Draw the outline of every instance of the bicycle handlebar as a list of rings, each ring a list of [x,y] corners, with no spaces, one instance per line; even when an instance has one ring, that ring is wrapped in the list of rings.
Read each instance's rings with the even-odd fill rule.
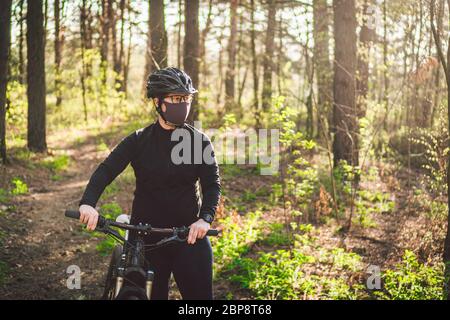
[[[116,227],[127,230],[141,231],[143,232],[165,234],[184,233],[189,231],[189,228],[184,227],[178,228],[155,228],[148,225],[131,225],[117,222],[99,215],[98,221],[96,229],[102,228],[106,225]],[[80,212],[77,210],[65,210],[65,216],[71,218],[76,219],[80,219]],[[212,236],[218,236],[220,230],[213,229],[207,230],[207,235]]]

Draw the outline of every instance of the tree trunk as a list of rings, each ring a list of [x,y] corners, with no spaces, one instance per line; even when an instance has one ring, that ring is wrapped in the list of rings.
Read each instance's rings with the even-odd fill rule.
[[[183,7],[183,1],[181,0],[179,0],[178,13],[178,21],[177,40],[177,67],[181,69],[182,67],[182,57],[181,38],[182,23]]]
[[[108,0],[101,0],[101,16],[100,20],[101,24],[101,50],[100,54],[101,58],[101,69],[102,81],[103,85],[106,85],[107,79],[108,54],[109,50],[109,33],[110,27],[109,29],[108,10]]]
[[[255,20],[254,16],[255,8],[255,1],[251,0],[250,5],[251,5],[250,9],[251,21],[251,48],[252,64],[253,86],[253,108],[255,115],[255,125],[257,129],[260,125],[259,104],[259,88],[258,65],[258,61],[256,51],[256,43]]]
[[[355,78],[357,54],[356,41],[356,17],[355,0],[333,0],[334,14],[334,28],[335,50],[334,73],[334,103],[333,107],[335,136],[333,144],[334,161],[334,165],[337,166],[341,160],[345,160],[349,165],[357,166],[359,161],[358,156],[358,122],[355,102],[356,98]]]
[[[194,87],[197,88],[199,83],[199,47],[200,43],[199,21],[199,0],[190,0],[185,2],[185,28],[184,51],[184,60],[183,58],[184,71],[191,77]],[[197,99],[194,99],[191,106],[187,121],[192,124],[196,120],[198,119],[198,104]]]
[[[314,56],[315,70],[317,82],[317,100],[318,122],[323,123],[328,122],[328,126],[332,127],[332,99],[333,95],[332,84],[332,71],[330,60],[329,37],[329,29],[330,19],[327,4],[327,0],[314,0],[313,4],[314,32],[313,30],[314,44]],[[328,130],[321,125],[317,125],[318,131],[322,126],[322,130]],[[323,132],[323,134],[327,134],[327,132]]]
[[[388,63],[388,52],[387,29],[387,0],[383,0],[383,22],[384,26],[383,30],[383,60],[384,68],[383,72],[384,84],[383,104],[384,103],[386,115],[384,121],[384,129],[387,130],[388,128],[388,114],[389,116],[388,107],[388,92],[389,86]]]
[[[61,40],[60,17],[60,0],[54,0],[54,12],[55,34],[54,42],[55,58],[55,86],[56,106],[60,106],[62,101],[62,94],[60,89],[61,77],[60,71],[61,63],[61,46],[62,42]]]
[[[128,78],[130,62],[131,58],[132,40],[132,25],[130,16],[132,10],[130,0],[127,0],[128,15],[129,15],[128,19],[129,23],[128,34],[128,48],[127,53],[126,62],[124,62],[124,66],[123,75],[124,81],[123,85],[124,85],[125,98],[129,97],[128,96]]]
[[[206,47],[206,39],[209,32],[211,28],[212,20],[212,16],[213,0],[209,0],[208,9],[208,13],[205,27],[202,31],[201,29],[200,42],[200,49],[199,58],[200,66],[201,82],[198,86],[203,87],[203,83],[206,83],[208,80],[207,76],[209,76],[209,71],[208,64],[205,59]]]
[[[117,16],[116,11],[117,9],[115,0],[108,0],[108,14],[109,26],[110,30],[109,31],[111,35],[111,39],[112,61],[112,68],[115,73],[114,76],[114,81],[116,84],[118,80],[117,76],[118,76],[117,72],[119,61],[118,47],[117,38]]]
[[[363,7],[363,24],[360,31],[360,40],[358,54],[358,67],[357,88],[358,102],[357,100],[358,108],[358,115],[360,118],[365,116],[367,107],[367,100],[369,77],[369,61],[371,45],[372,37],[371,33],[371,29],[369,29],[367,17],[367,10],[370,3],[366,0],[365,0]]]
[[[443,50],[441,35],[442,30],[436,29],[435,24],[435,6],[436,8],[435,0],[430,0],[430,13],[431,27],[439,58],[444,71],[447,88],[447,101],[448,133],[450,135],[450,36],[449,41],[447,48],[447,52],[446,57]],[[444,283],[444,294],[446,299],[450,301],[450,154],[447,158],[447,206],[448,204],[447,231],[444,246],[443,261],[445,266],[444,275],[445,276]],[[450,0],[447,0],[448,8],[450,11]],[[450,146],[450,140],[447,136],[447,142],[449,148]],[[450,25],[450,18],[449,23]]]
[[[231,110],[234,104],[235,92],[236,61],[237,43],[237,14],[238,0],[230,0],[230,35],[228,45],[228,61],[225,80],[225,110]]]
[[[0,157],[3,163],[7,164],[6,143],[6,125],[5,116],[6,94],[8,79],[8,66],[11,35],[11,14],[12,0],[0,1]]]
[[[26,74],[24,58],[23,54],[24,48],[23,50],[24,36],[24,29],[23,31],[24,22],[25,18],[23,12],[24,0],[19,0],[19,31],[19,70],[20,74],[19,77],[19,81],[22,85],[23,84],[27,81],[25,81]]]
[[[27,74],[28,118],[28,148],[33,151],[40,152],[46,151],[46,98],[45,67],[44,29],[43,4],[42,0],[34,0],[28,1],[27,18],[27,57],[28,61],[27,68]]]
[[[276,26],[276,0],[267,0],[268,10],[268,23],[266,33],[265,49],[265,53],[263,63],[263,80],[262,103],[262,108],[264,112],[268,111],[271,103],[272,91],[272,74],[274,67],[272,59],[272,55],[274,51],[275,25]]]
[[[81,58],[82,68],[80,72],[80,78],[82,93],[82,98],[84,118],[85,123],[87,124],[88,120],[86,95],[87,93],[86,83],[86,79],[88,71],[88,64],[86,60],[85,52],[86,48],[86,17],[87,15],[86,0],[82,0],[82,3],[80,9],[80,27],[81,49]]]
[[[117,56],[117,59],[114,64],[114,70],[116,74],[116,83],[118,86],[118,91],[124,91],[123,77],[122,73],[124,61],[124,43],[125,21],[125,0],[120,0],[119,6],[120,12],[120,27],[119,48],[119,52]]]
[[[148,27],[147,50],[146,56],[145,83],[149,74],[159,69],[165,68],[167,65],[167,36],[165,28],[164,0],[151,0],[149,3],[149,16]]]

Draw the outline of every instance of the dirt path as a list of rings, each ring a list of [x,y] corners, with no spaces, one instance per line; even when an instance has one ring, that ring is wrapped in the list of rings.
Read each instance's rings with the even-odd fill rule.
[[[77,208],[77,204],[88,180],[100,159],[94,138],[88,137],[84,143],[79,145],[69,145],[61,141],[55,141],[51,144],[67,151],[71,158],[72,164],[64,174],[60,181],[53,181],[30,172],[28,184],[29,192],[25,195],[15,197],[13,201],[16,207],[15,212],[11,212],[6,215],[8,232],[6,237],[3,241],[2,260],[6,261],[9,270],[4,284],[0,289],[0,297],[7,299],[91,299],[99,296],[101,292],[98,282],[107,266],[107,258],[100,257],[95,251],[96,241],[89,234],[82,232],[76,221],[70,221],[62,215],[66,208]],[[70,265],[76,265],[80,267],[82,274],[81,290],[69,290],[66,285],[66,281],[69,275],[65,272]],[[13,172],[21,169],[14,166],[6,170]]]

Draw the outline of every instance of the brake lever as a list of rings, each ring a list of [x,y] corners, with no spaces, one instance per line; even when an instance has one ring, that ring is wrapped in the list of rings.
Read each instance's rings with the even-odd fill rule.
[[[112,229],[109,227],[110,223],[109,220],[105,219],[104,219],[101,224],[101,227],[97,227],[96,230],[97,231],[102,232],[108,235],[110,235],[122,241],[126,241],[117,231]]]

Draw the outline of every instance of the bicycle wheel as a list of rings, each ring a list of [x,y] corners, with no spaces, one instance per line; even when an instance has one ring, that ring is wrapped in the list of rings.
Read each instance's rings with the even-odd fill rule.
[[[117,245],[114,249],[111,258],[105,283],[104,292],[102,298],[104,300],[114,300],[115,291],[116,285],[117,272],[117,268],[120,262],[123,249],[122,245]]]

